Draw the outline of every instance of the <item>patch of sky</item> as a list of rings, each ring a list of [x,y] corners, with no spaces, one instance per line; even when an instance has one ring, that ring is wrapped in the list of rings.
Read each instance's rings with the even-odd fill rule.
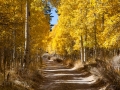
[[[53,30],[52,29],[53,28],[56,23],[57,25],[58,17],[58,13],[56,12],[58,12],[56,8],[53,6],[52,6],[50,2],[47,2],[45,9],[45,13],[46,15],[50,15],[50,26],[52,28],[49,30]]]
[[[49,15],[54,17],[51,17],[51,19],[50,23],[54,25],[57,24],[58,18],[57,10],[54,6],[51,11],[51,15]]]

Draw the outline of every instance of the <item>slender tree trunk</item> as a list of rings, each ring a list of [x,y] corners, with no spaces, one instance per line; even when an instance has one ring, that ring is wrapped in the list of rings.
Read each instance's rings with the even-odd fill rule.
[[[87,59],[87,55],[86,46],[84,46],[84,61],[85,63]],[[87,44],[87,29],[86,27],[84,39]]]
[[[0,40],[1,40],[0,43],[0,47],[1,45],[0,50],[0,72],[4,71],[3,70],[2,67],[3,55],[3,44],[2,46],[3,42],[1,37]]]
[[[4,48],[1,48],[1,55],[0,66],[0,70],[3,71],[2,64],[3,64],[4,56]]]
[[[103,32],[104,30],[104,12],[102,15],[102,21],[101,26]],[[105,51],[103,47],[103,55],[102,59],[105,60]]]
[[[83,54],[84,58],[84,62],[86,62],[86,47],[84,47],[84,56]]]
[[[2,70],[2,49],[0,47],[0,73]]]
[[[23,54],[21,48],[20,51],[20,67],[23,67]]]
[[[5,54],[6,48],[4,48],[3,51],[3,62],[4,74],[4,82],[6,78],[5,79],[6,73],[6,58]]]
[[[80,38],[81,40],[81,61],[83,65],[84,63],[84,52],[83,41],[82,34]]]
[[[97,27],[96,29],[96,14],[94,14],[95,18],[94,25],[94,57],[96,60],[97,56],[97,42],[96,31]]]
[[[84,45],[84,62],[86,62],[87,58],[86,46],[88,45]],[[87,42],[87,27],[85,23],[85,31],[84,40],[86,44]],[[85,15],[86,19],[87,17],[86,18],[88,10],[88,9],[87,6],[85,12],[86,10]]]
[[[14,29],[13,34],[13,60],[12,64],[13,62],[13,67],[17,66],[16,65],[15,61],[16,63],[16,42],[15,44],[16,40],[16,31]]]
[[[29,28],[30,30],[29,25],[29,21],[30,13],[29,6],[30,8],[29,1],[30,0],[26,0],[26,14],[25,18],[26,16],[25,21],[25,51],[24,60],[25,68],[27,68],[30,60],[30,37]]]
[[[10,54],[11,48],[10,50],[11,44],[10,39],[11,37],[6,35],[6,41],[5,54],[5,59],[6,69],[8,69],[9,71],[10,67]],[[8,45],[8,46],[7,47],[7,45]]]

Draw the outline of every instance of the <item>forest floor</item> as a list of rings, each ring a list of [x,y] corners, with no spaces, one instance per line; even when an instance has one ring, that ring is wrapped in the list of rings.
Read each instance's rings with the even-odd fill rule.
[[[67,67],[61,63],[58,63],[52,60],[44,60],[44,62],[43,62],[45,66],[45,68],[43,70],[43,74],[44,78],[42,83],[39,89],[37,90],[105,90],[106,85],[107,85],[101,78],[90,73],[88,69],[83,68],[76,70]]]

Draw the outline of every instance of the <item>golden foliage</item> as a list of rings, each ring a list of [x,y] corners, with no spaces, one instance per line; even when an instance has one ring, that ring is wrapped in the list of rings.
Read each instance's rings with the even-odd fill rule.
[[[75,50],[79,51],[80,47],[80,36],[82,35],[84,38],[83,42],[84,47],[89,47],[91,48],[95,46],[96,43],[97,45],[97,47],[109,48],[118,47],[120,46],[118,43],[119,42],[120,32],[119,28],[120,22],[119,10],[120,10],[118,7],[119,5],[119,1],[117,0],[113,1],[105,0],[98,1],[94,0],[90,0],[90,2],[87,0],[65,0],[61,0],[60,3],[60,5],[58,7],[59,15],[60,13],[59,19],[57,24],[53,30],[50,36],[51,37],[51,42],[50,44],[53,51],[55,51],[60,54],[70,54],[74,52]],[[94,40],[96,39],[97,41]]]

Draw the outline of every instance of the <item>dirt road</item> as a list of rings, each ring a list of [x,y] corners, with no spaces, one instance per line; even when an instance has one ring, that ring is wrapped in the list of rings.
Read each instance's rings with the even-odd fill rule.
[[[104,90],[105,83],[101,80],[100,79],[99,77],[93,75],[89,72],[83,69],[84,70],[74,70],[64,66],[65,65],[63,65],[59,63],[57,63],[51,60],[45,60],[44,62],[46,67],[45,67],[43,71],[44,73],[44,79],[42,85],[40,86],[40,90]]]

